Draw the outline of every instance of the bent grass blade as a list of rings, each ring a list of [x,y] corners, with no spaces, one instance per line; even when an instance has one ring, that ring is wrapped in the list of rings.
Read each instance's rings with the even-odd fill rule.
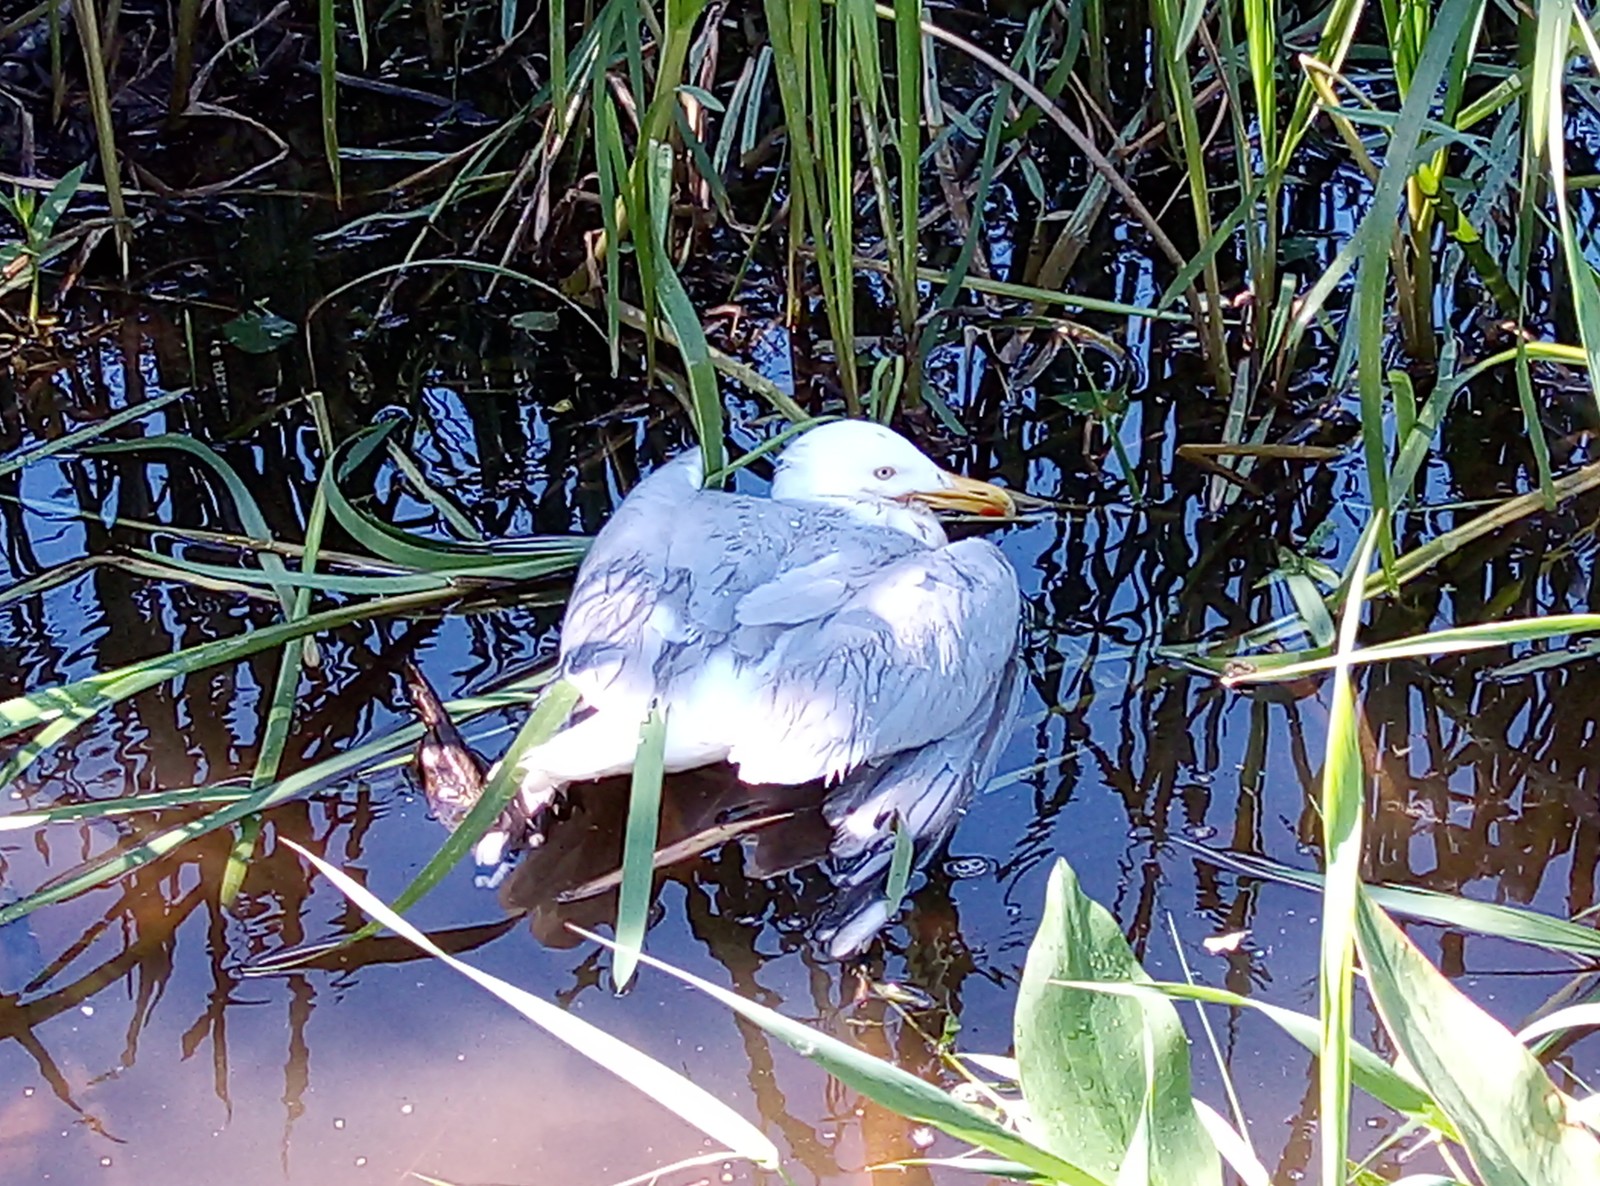
[[[1100,1179],[1044,1149],[929,1082],[841,1040],[641,952],[640,963],[664,972],[710,996],[821,1067],[849,1088],[915,1122],[931,1124],[952,1136],[1026,1167],[1043,1178],[1071,1186],[1111,1186]],[[614,943],[569,923],[572,932],[609,948]]]
[[[776,1147],[758,1128],[696,1083],[634,1047],[553,1004],[450,955],[355,880],[289,839],[282,842],[297,852],[378,925],[390,929],[502,1001],[560,1041],[639,1090],[723,1146],[760,1167],[776,1170],[780,1160]]]

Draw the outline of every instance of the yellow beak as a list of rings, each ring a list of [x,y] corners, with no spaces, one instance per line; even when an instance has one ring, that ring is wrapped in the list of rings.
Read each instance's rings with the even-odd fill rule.
[[[1007,491],[991,484],[954,474],[946,473],[951,484],[949,488],[911,494],[907,497],[934,509],[956,511],[990,517],[1011,516],[1015,514],[1015,503]]]

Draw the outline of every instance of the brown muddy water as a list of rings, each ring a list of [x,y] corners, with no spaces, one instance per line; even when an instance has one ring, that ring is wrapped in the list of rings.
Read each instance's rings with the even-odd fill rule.
[[[982,1053],[1009,1049],[1012,999],[1053,860],[1065,856],[1160,980],[1181,978],[1180,951],[1199,979],[1308,1012],[1317,1009],[1316,897],[1219,867],[1193,846],[1233,849],[1312,869],[1326,690],[1315,684],[1247,695],[1162,658],[1162,644],[1233,635],[1291,610],[1282,585],[1265,583],[1283,543],[1343,564],[1367,516],[1359,459],[1257,473],[1258,493],[1218,506],[1210,478],[1175,457],[1179,443],[1218,441],[1223,410],[1203,395],[1196,357],[1161,327],[1097,318],[1130,346],[1128,368],[1098,375],[1131,397],[1120,431],[1140,480],[1141,503],[1079,411],[1086,373],[1066,359],[1010,392],[978,354],[941,350],[931,370],[973,435],[940,438],[954,466],[1071,505],[998,532],[1029,594],[1026,700],[994,785],[977,799],[904,917],[860,966],[826,962],[804,935],[826,892],[818,878],[749,881],[735,844],[675,868],[658,895],[647,951],[933,1076],[941,1073],[925,1034]],[[0,931],[0,1173],[6,1184],[399,1184],[413,1171],[455,1183],[606,1185],[706,1152],[697,1135],[449,971],[396,943],[369,945],[351,965],[253,978],[249,962],[296,944],[348,934],[362,920],[282,842],[302,843],[392,899],[442,839],[408,771],[391,767],[347,779],[271,812],[238,899],[226,910],[216,900],[232,837],[213,835],[112,886],[48,908]],[[402,313],[336,309],[274,353],[254,355],[215,342],[217,325],[256,301],[297,322],[317,297],[374,265],[363,239],[318,241],[331,219],[291,199],[164,215],[143,229],[141,296],[82,291],[48,341],[16,340],[0,400],[0,447],[7,453],[190,381],[201,391],[141,423],[211,440],[244,477],[274,529],[293,537],[310,503],[321,459],[301,391],[320,384],[343,434],[392,409],[409,417],[406,445],[487,536],[595,531],[637,472],[685,444],[685,427],[628,365],[619,380],[569,316],[555,336],[511,329],[519,299],[464,278]],[[1369,877],[1571,915],[1594,906],[1600,843],[1600,669],[1590,660],[1526,671],[1492,654],[1374,669],[1363,677],[1376,781],[1368,824]],[[561,1004],[685,1072],[763,1124],[797,1184],[962,1182],[957,1172],[870,1168],[954,1145],[866,1104],[713,1003],[651,971],[617,997],[603,956],[541,915],[511,922],[464,866],[411,913],[480,967]],[[302,687],[285,770],[336,754],[410,719],[398,667],[413,656],[445,697],[478,694],[554,655],[558,583],[331,632]],[[7,794],[7,810],[248,778],[277,659],[272,652],[141,693],[49,750]],[[0,604],[0,695],[12,696],[271,623],[273,605],[97,566]],[[171,543],[118,520],[236,528],[205,476],[180,458],[63,456],[0,478],[1,582],[10,587],[77,560]],[[1597,610],[1593,499],[1527,520],[1458,557],[1374,620],[1380,636],[1481,619],[1495,609],[1553,613]],[[1513,389],[1484,384],[1450,418],[1409,543],[1446,531],[1534,480]],[[1312,1158],[1315,1081],[1309,1060],[1256,1017],[1215,1013],[1223,1056],[1274,1180],[1293,1182]],[[1428,926],[1407,928],[1458,984],[1507,1023],[1595,988],[1594,974],[1532,949]],[[0,893],[8,900],[149,828],[141,818],[0,832]],[[737,344],[780,380],[793,375],[784,337],[766,321],[781,286],[758,271],[745,280],[750,319]],[[1149,302],[1158,290],[1150,262],[1111,234],[1088,267],[1103,297]],[[376,490],[380,512],[415,529],[443,531],[430,508],[389,475]],[[616,786],[588,790],[567,829],[615,827]],[[1337,177],[1318,189],[1316,253],[1347,219]],[[746,1166],[714,1164],[667,1173],[665,1185],[752,1181]],[[518,713],[475,721],[468,733],[489,754],[506,744]],[[1197,1091],[1221,1107],[1224,1082],[1208,1048],[1196,1042]],[[729,392],[737,442],[760,439],[762,407]],[[1597,1050],[1591,1042],[1567,1048],[1556,1063],[1593,1082]],[[872,993],[880,984],[907,985],[909,1020]],[[1321,398],[1314,372],[1289,393],[1300,410]],[[1243,931],[1237,949],[1213,955],[1204,939]],[[1387,1136],[1389,1121],[1369,1116],[1366,1145]],[[201,364],[190,374],[185,318]],[[1382,1047],[1371,1018],[1358,1036]]]

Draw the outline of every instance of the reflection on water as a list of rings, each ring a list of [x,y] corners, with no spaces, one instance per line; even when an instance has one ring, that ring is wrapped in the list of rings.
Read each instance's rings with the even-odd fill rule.
[[[1237,875],[1196,855],[1196,842],[1312,867],[1325,714],[1316,686],[1244,695],[1150,658],[1155,645],[1258,625],[1288,608],[1281,588],[1263,582],[1281,544],[1300,543],[1325,519],[1342,557],[1364,516],[1355,464],[1256,476],[1272,495],[1204,515],[1206,477],[1172,460],[1177,442],[1215,439],[1217,411],[1187,397],[1181,356],[1142,393],[1125,431],[1149,504],[1129,509],[1082,455],[1082,423],[1058,407],[1027,413],[980,383],[966,412],[985,432],[959,459],[976,473],[1093,509],[1015,526],[1001,537],[1031,600],[1021,716],[1001,754],[995,788],[976,797],[906,913],[861,967],[826,961],[806,934],[831,890],[821,872],[775,872],[827,841],[812,802],[771,804],[795,816],[747,837],[774,876],[751,878],[741,842],[727,842],[663,875],[648,940],[651,952],[934,1076],[942,1073],[928,1039],[951,1033],[964,1050],[1006,1050],[1012,995],[1052,859],[1067,855],[1158,977],[1180,976],[1168,919],[1200,978],[1302,1009],[1315,1009],[1314,897]],[[409,948],[382,939],[288,976],[246,977],[252,959],[354,930],[362,920],[281,842],[294,839],[392,897],[436,848],[440,832],[406,771],[379,768],[273,811],[234,907],[215,900],[232,837],[212,835],[106,889],[40,912],[0,933],[0,1153],[10,1182],[215,1182],[219,1166],[246,1182],[396,1182],[410,1169],[464,1182],[609,1182],[705,1151],[695,1136]],[[1592,661],[1518,674],[1492,654],[1367,672],[1367,748],[1378,775],[1369,826],[1370,876],[1573,914],[1595,903],[1600,675]],[[486,969],[576,1009],[765,1120],[801,1182],[866,1183],[867,1166],[923,1152],[927,1136],[861,1102],[714,1005],[648,972],[624,998],[610,993],[603,957],[556,926],[607,919],[621,795],[616,784],[584,788],[567,820],[508,890],[538,942],[461,868],[413,914]],[[55,581],[0,601],[0,692],[11,695],[270,623],[273,604],[76,561],[170,542],[110,517],[214,530],[237,528],[215,491],[182,459],[59,458],[1,478],[5,582]],[[682,444],[681,428],[634,394],[619,417],[608,381],[553,355],[484,364],[424,352],[415,328],[371,348],[365,365],[394,371],[384,397],[411,410],[413,451],[487,533],[593,530],[639,471]],[[303,683],[286,769],[336,753],[409,719],[401,669],[410,657],[451,697],[490,689],[551,656],[558,602],[536,588],[440,614],[332,631]],[[48,751],[12,789],[12,807],[93,799],[247,776],[275,663],[271,653],[146,691]],[[1596,610],[1591,501],[1499,534],[1376,617],[1382,636],[1493,613]],[[230,390],[268,393],[252,402],[176,404],[151,421],[219,440],[277,530],[293,535],[316,479],[314,432],[302,407],[270,409],[281,376],[260,359],[229,358]],[[0,392],[0,442],[8,448],[62,431],[62,404],[89,418],[176,384],[169,340],[128,318],[117,344],[90,343],[49,383]],[[1218,1014],[1221,1043],[1265,1158],[1282,1172],[1309,1164],[1314,1086],[1306,1060],[1253,1018]],[[1562,962],[1494,941],[1414,925],[1410,930],[1457,981],[1507,1022],[1591,983]],[[1438,504],[1526,488],[1530,461],[1507,452],[1517,401],[1497,397],[1458,423],[1429,489]],[[0,893],[14,895],[154,828],[148,817],[0,833]],[[723,826],[743,790],[715,773],[675,783],[667,837]],[[433,512],[397,481],[384,482],[376,506],[395,521],[426,522]],[[475,721],[468,738],[491,754],[505,745],[515,714]],[[1440,508],[1407,525],[1415,540],[1463,523],[1473,512]],[[376,410],[356,389],[335,403],[346,430]],[[746,1180],[742,1166],[681,1172],[680,1182]],[[1575,1074],[1593,1074],[1594,1048],[1580,1043],[1559,1058]],[[1201,939],[1246,930],[1238,950],[1210,955]],[[904,1014],[873,988],[889,982],[914,988]],[[1199,1054],[1198,1089],[1217,1099],[1217,1070]],[[883,1181],[934,1181],[922,1170]]]

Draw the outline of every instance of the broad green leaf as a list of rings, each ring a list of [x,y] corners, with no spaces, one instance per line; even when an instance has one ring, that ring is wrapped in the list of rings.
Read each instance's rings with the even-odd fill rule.
[[[240,315],[221,326],[223,333],[231,345],[249,354],[266,354],[274,351],[294,337],[297,331],[295,324],[264,309],[257,309]]]
[[[705,1089],[641,1051],[559,1007],[449,955],[359,883],[290,840],[285,840],[378,925],[385,926],[503,1001],[574,1050],[622,1079],[736,1154],[766,1168],[776,1169],[780,1161],[776,1147],[759,1129]]]
[[[1386,1031],[1457,1128],[1463,1144],[1487,1186],[1591,1186],[1600,1181],[1600,1142],[1567,1114],[1570,1102],[1554,1085],[1534,1057],[1513,1034],[1451,985],[1365,892],[1358,899],[1357,938],[1370,992]]]
[[[1127,995],[1160,994],[1175,999],[1255,1010],[1278,1025],[1286,1034],[1314,1055],[1320,1048],[1320,1019],[1251,997],[1208,986],[1175,982],[1119,983],[1079,981],[1074,986],[1102,992]],[[1355,1084],[1386,1106],[1413,1116],[1453,1137],[1452,1126],[1425,1090],[1406,1069],[1390,1065],[1381,1056],[1353,1041],[1350,1047],[1352,1076]]]
[[[1083,894],[1070,866],[1061,859],[1050,875],[1043,917],[1026,962],[1016,1005],[1014,1037],[1022,1088],[1032,1117],[1031,1138],[1104,1180],[1115,1180],[1139,1128],[1147,1090],[1152,1091],[1148,1138],[1149,1182],[1154,1186],[1200,1186],[1221,1181],[1219,1156],[1192,1108],[1187,1040],[1174,1006],[1160,997],[1135,998],[1064,987],[1058,981],[1149,982],[1111,914]],[[1151,1075],[1146,1075],[1145,1037],[1150,1041]]]
[[[54,232],[57,223],[75,195],[86,168],[86,162],[77,166],[59,179],[40,205],[28,229],[31,238],[40,244],[49,239]]]
[[[797,1051],[854,1091],[914,1122],[930,1124],[944,1132],[1067,1186],[1109,1186],[1109,1180],[1102,1180],[1067,1160],[1037,1145],[931,1083],[850,1044],[643,953],[639,955],[640,963],[664,972],[710,996]],[[615,946],[602,937],[569,923],[569,930],[605,947]]]

